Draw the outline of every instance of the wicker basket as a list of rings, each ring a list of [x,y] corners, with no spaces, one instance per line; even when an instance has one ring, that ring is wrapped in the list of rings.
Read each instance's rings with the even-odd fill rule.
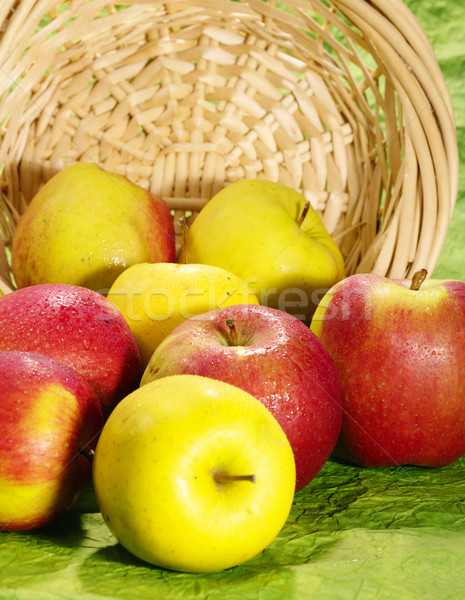
[[[458,152],[450,95],[430,44],[414,16],[401,0],[255,0],[125,1],[123,7],[100,0],[75,0],[57,5],[56,0],[0,0],[0,98],[1,234],[7,252],[1,252],[1,277],[9,284],[8,248],[17,219],[40,186],[63,166],[78,161],[94,161],[163,196],[172,208],[177,232],[181,214],[194,214],[223,186],[238,179],[262,177],[283,182],[302,192],[311,201],[344,254],[347,274],[371,271],[395,277],[404,277],[421,267],[434,269],[452,216],[458,185]]]

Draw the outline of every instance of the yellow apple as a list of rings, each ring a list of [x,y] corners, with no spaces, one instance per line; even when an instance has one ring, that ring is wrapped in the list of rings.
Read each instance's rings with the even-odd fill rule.
[[[236,275],[218,267],[203,264],[151,263],[142,263],[128,268],[116,279],[109,291],[107,298],[115,304],[126,320],[138,344],[142,368],[146,366],[156,348],[176,326],[190,318],[215,309],[240,304],[259,304],[257,297],[251,291],[245,282]]]
[[[235,566],[258,554],[274,540],[286,522],[293,502],[296,474],[292,449],[283,430],[267,408],[249,393],[228,383],[195,375],[174,375],[146,384],[122,400],[106,422],[98,441],[93,462],[93,481],[99,507],[106,523],[119,542],[129,551],[146,562],[173,570],[189,572],[212,572]]]
[[[310,324],[311,317],[324,292],[344,277],[344,262],[340,251],[317,214],[301,194],[287,186],[262,179],[252,180],[242,180],[229,185],[218,193],[203,207],[185,234],[184,247],[178,262],[211,264],[227,269],[247,281],[256,292],[261,304],[286,311]]]
[[[105,293],[119,274],[130,265],[141,262],[175,261],[175,240],[173,223],[169,208],[163,199],[153,195],[124,177],[104,170],[93,163],[77,163],[67,167],[52,177],[36,194],[22,216],[15,231],[12,246],[12,270],[17,286],[22,287],[44,283],[64,283],[82,286]]]

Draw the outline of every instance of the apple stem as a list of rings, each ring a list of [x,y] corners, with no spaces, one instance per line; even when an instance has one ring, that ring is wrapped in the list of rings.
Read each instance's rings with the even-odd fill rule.
[[[232,318],[227,318],[226,323],[229,329],[230,333],[230,339],[233,346],[237,346],[238,344],[238,339],[237,330],[235,326],[235,324]]]
[[[307,201],[304,206],[301,214],[300,217],[297,222],[298,227],[301,227],[310,208],[310,201]]]
[[[410,289],[412,290],[417,291],[421,288],[420,287],[425,280],[428,274],[428,271],[424,268],[418,271],[417,271],[413,274]]]
[[[231,475],[218,472],[213,473],[213,478],[216,483],[229,483],[239,481],[248,481],[255,484],[255,475]]]
[[[96,452],[91,448],[80,448],[78,451],[78,453],[83,455],[84,456],[85,456],[91,463]]]

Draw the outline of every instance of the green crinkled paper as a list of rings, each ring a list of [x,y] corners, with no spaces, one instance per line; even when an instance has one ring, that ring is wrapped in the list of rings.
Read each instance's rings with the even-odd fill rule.
[[[168,572],[142,563],[119,546],[106,527],[98,510],[91,485],[72,512],[48,528],[24,534],[0,533],[0,600],[100,600],[110,598],[125,600],[177,599],[268,600],[465,600],[465,458],[441,469],[403,467],[384,469],[364,469],[330,460],[312,482],[297,494],[289,519],[279,536],[263,553],[244,564],[221,573],[198,575]],[[451,93],[455,111],[461,158],[460,188],[454,217],[434,277],[465,280],[465,252],[463,238],[465,227],[465,177],[463,167],[465,156],[465,5],[457,0],[406,0],[431,40]]]
[[[0,598],[23,600],[47,600],[69,598],[134,600],[192,598],[240,600],[278,600],[289,599],[336,600],[340,599],[459,600],[465,597],[465,494],[464,459],[441,469],[403,467],[383,469],[363,469],[330,460],[312,482],[297,494],[288,522],[274,542],[260,555],[242,565],[220,573],[197,575],[170,572],[144,564],[118,545],[106,527],[98,510],[91,486],[72,513],[46,529],[26,534],[9,533],[0,535]]]

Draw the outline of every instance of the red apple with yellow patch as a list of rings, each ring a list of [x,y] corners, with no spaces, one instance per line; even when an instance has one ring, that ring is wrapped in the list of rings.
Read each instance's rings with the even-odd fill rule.
[[[324,296],[314,315],[311,327],[327,349],[338,369],[344,393],[344,416],[337,452],[344,459],[369,468],[410,464],[441,468],[465,454],[465,282],[425,279],[427,273],[422,270],[411,280],[394,280],[373,274],[356,274],[338,283]]]
[[[94,389],[70,367],[51,358],[33,353],[14,351],[0,352],[0,531],[27,531],[46,525],[68,511],[74,504],[90,481],[91,473],[91,463],[86,455],[94,449],[103,424],[100,404]]]

